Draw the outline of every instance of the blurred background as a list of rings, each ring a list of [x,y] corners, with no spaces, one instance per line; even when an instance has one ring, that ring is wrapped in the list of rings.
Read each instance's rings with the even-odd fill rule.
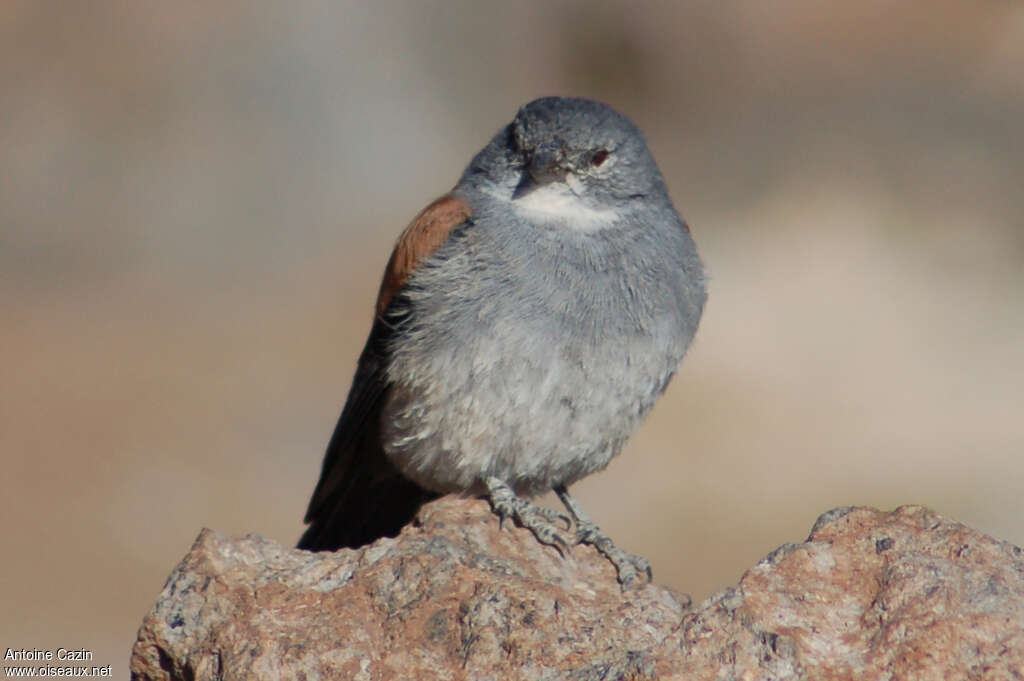
[[[0,647],[88,648],[123,679],[137,626],[202,526],[293,543],[370,321],[379,274],[399,231],[426,202],[450,188],[470,158],[523,102],[548,93],[598,97],[631,116],[645,133],[710,271],[710,297],[698,338],[665,399],[613,466],[574,488],[586,508],[623,547],[651,558],[657,580],[701,599],[730,583],[776,545],[804,538],[818,514],[836,506],[923,504],[1003,539],[1024,544],[1024,4],[1010,1],[821,3],[803,0],[750,3],[420,2],[45,3],[11,0],[0,5],[0,548]]]

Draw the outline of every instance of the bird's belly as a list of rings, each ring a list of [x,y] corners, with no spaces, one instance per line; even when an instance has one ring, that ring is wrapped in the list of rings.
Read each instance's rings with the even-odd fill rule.
[[[569,484],[606,466],[649,410],[679,361],[665,348],[655,348],[652,340],[641,338],[571,348],[538,344],[532,340],[508,338],[478,343],[475,347],[439,352],[432,356],[400,357],[392,369],[393,384],[383,414],[383,445],[387,454],[400,471],[424,487],[438,492],[481,491],[481,479],[496,476],[521,494],[532,495],[550,490],[554,484]]]

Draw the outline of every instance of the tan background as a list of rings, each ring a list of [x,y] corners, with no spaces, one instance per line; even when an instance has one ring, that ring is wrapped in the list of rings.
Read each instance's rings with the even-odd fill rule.
[[[923,503],[1003,538],[1024,543],[1024,304],[1024,4],[1018,2],[840,3],[782,0],[753,3],[510,3],[484,11],[475,3],[148,3],[7,1],[0,5],[0,556],[0,647],[86,647],[124,679],[135,628],[201,526],[293,542],[368,325],[377,278],[396,233],[422,205],[451,186],[470,157],[528,99],[553,92],[602,98],[633,117],[645,132],[711,272],[710,300],[698,339],[669,393],[621,458],[576,488],[586,507],[619,543],[652,559],[657,579],[702,599],[780,543],[802,539],[818,514],[836,505]]]

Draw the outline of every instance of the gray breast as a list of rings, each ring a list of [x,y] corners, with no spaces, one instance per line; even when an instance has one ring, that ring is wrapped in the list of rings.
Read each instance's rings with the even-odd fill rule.
[[[495,475],[523,494],[543,492],[555,484],[568,484],[607,465],[652,405],[673,374],[694,333],[704,299],[702,271],[690,238],[680,224],[646,225],[641,217],[597,234],[540,228],[511,218],[483,213],[469,227],[457,234],[414,273],[405,292],[410,315],[392,344],[389,376],[393,384],[384,415],[384,448],[401,471],[423,486],[441,492],[477,490],[480,477]]]

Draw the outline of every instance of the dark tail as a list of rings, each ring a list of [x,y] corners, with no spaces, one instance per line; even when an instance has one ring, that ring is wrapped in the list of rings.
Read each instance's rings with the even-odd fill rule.
[[[307,513],[306,520],[310,524],[299,541],[297,548],[314,551],[325,551],[365,545],[379,538],[396,536],[403,527],[410,522],[423,504],[439,496],[422,488],[402,475],[391,465],[383,451],[376,442],[366,443],[370,446],[347,457],[332,457],[332,449],[336,443],[332,440],[325,462],[324,471]]]

